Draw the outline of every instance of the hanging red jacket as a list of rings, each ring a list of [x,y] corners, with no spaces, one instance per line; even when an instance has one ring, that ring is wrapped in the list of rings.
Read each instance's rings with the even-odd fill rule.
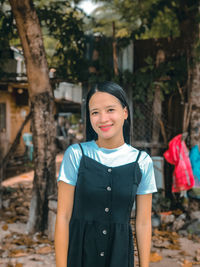
[[[189,157],[189,152],[184,141],[182,139],[182,134],[180,134],[175,137],[169,142],[169,148],[163,155],[166,160],[170,163],[176,166],[175,167],[173,174],[172,192],[178,192],[182,191],[187,190],[193,187],[195,182],[191,165]]]

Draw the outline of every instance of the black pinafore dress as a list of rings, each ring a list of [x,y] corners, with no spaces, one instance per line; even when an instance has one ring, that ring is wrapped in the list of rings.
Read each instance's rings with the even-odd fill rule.
[[[116,167],[109,167],[98,162],[85,155],[81,146],[82,154],[82,158],[80,164],[75,192],[73,209],[69,227],[68,267],[134,267],[134,256],[133,239],[130,221],[132,207],[135,199],[137,188],[141,180],[141,173],[138,162],[140,151],[135,162]]]

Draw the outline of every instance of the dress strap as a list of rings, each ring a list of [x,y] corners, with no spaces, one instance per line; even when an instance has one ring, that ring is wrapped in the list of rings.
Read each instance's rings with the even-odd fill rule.
[[[141,154],[141,152],[140,150],[136,159],[136,161],[137,163],[139,159]]]
[[[84,157],[84,152],[81,144],[79,142],[80,149],[81,147],[82,154]]]

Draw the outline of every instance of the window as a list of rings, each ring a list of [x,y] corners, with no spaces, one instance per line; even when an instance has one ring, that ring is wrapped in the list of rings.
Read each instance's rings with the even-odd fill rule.
[[[6,129],[6,103],[0,103],[0,132],[3,131],[7,130]]]

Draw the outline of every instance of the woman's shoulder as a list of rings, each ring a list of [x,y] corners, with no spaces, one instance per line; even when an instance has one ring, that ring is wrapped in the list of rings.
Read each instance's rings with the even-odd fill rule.
[[[139,160],[138,158],[138,163],[144,165],[142,164],[147,164],[152,162],[151,156],[145,151],[143,150],[138,149],[133,146],[129,145],[127,145],[131,153],[132,152],[134,154],[139,155],[140,152]]]
[[[78,156],[82,155],[82,153],[81,148],[82,148],[84,152],[88,150],[94,149],[94,141],[86,141],[88,142],[84,142],[72,144],[66,149],[65,154],[73,154]]]

